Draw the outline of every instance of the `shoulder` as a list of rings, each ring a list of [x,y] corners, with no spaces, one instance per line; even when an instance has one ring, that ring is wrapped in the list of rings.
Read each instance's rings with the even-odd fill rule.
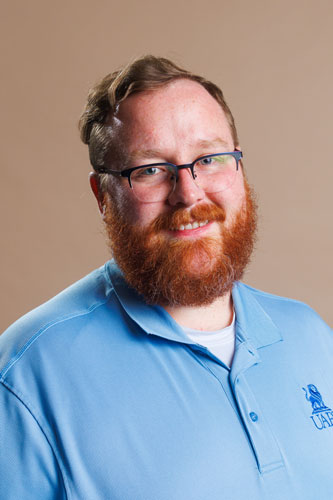
[[[314,327],[332,332],[331,330],[318,313],[305,303],[297,300],[262,291],[242,283],[237,284],[241,294],[252,297],[261,307],[277,326],[287,326],[300,328],[311,329]]]
[[[85,318],[84,324],[94,317],[95,313],[108,301],[113,292],[113,288],[108,278],[105,266],[103,266],[67,288],[51,299],[22,317],[8,328],[0,337],[0,377],[4,375],[13,364],[38,340],[50,332],[56,331],[58,340],[61,341],[61,337],[75,330],[74,324],[83,325],[82,318]]]

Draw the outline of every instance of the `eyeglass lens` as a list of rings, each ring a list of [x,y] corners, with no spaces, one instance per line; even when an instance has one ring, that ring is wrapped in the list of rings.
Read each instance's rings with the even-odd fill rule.
[[[151,167],[143,167],[132,172],[131,177],[131,183],[135,195],[140,201],[154,202],[166,200],[176,186],[176,174],[175,170],[172,166],[162,165],[158,165]],[[199,159],[194,165],[193,170],[196,184],[207,193],[213,193],[223,191],[231,186],[235,179],[237,170],[237,160],[231,155],[217,156]]]

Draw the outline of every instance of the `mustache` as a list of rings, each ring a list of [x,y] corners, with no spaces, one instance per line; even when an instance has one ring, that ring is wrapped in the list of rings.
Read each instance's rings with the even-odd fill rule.
[[[157,232],[163,230],[170,230],[170,228],[179,227],[181,224],[184,225],[194,222],[194,221],[199,222],[211,221],[224,222],[226,217],[225,210],[221,207],[215,205],[205,204],[194,207],[190,210],[184,208],[178,209],[171,213],[159,215],[152,223],[150,228],[152,232]]]

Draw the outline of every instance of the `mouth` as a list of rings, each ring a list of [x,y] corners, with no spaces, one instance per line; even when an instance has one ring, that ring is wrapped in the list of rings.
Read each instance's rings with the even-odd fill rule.
[[[195,221],[191,223],[185,224],[187,225],[180,224],[179,227],[173,228],[171,228],[171,231],[180,231],[191,230],[203,227],[209,224],[210,221],[206,220],[207,221],[203,221],[199,222]]]
[[[168,230],[167,232],[169,237],[178,239],[197,238],[205,236],[211,232],[211,228],[215,221],[213,220],[206,220],[201,222],[197,221],[185,224],[181,224],[178,226]]]

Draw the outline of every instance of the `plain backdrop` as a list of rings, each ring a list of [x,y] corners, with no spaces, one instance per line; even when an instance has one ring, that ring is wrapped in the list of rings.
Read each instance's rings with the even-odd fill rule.
[[[1,16],[1,195],[1,330],[17,318],[106,261],[109,257],[105,244],[98,210],[88,186],[89,163],[87,149],[79,140],[77,124],[89,87],[100,78],[137,56],[148,53],[164,56],[220,85],[235,116],[244,155],[245,166],[250,182],[256,188],[260,207],[260,231],[256,252],[244,280],[251,285],[273,293],[305,301],[317,310],[329,324],[333,321],[333,311],[331,297],[333,240],[332,235],[332,115],[333,56],[332,2],[320,0],[212,0],[187,2],[150,0],[119,2],[100,0],[19,1],[3,2]]]

